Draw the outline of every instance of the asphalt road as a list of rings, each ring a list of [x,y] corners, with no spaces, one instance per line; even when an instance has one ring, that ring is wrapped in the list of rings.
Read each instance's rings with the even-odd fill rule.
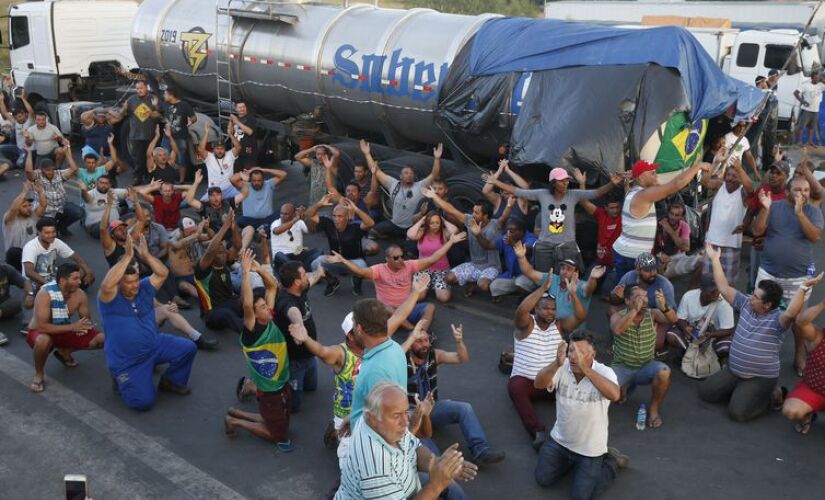
[[[332,371],[319,366],[319,389],[305,397],[304,410],[291,418],[290,431],[296,451],[280,455],[272,445],[241,431],[234,441],[223,435],[223,417],[228,407],[235,406],[234,385],[246,369],[234,333],[210,332],[222,342],[216,352],[198,352],[191,379],[192,394],[186,397],[161,394],[154,409],[141,414],[127,409],[112,391],[103,351],[76,353],[80,366],[69,370],[50,358],[46,366],[47,391],[36,395],[27,389],[33,373],[31,351],[18,333],[19,319],[0,320],[0,327],[11,339],[0,351],[0,499],[61,499],[64,473],[87,474],[95,500],[129,498],[249,498],[318,499],[331,489],[337,477],[336,453],[323,447],[322,434],[331,417]],[[822,451],[825,444],[825,426],[817,422],[808,437],[800,435],[776,412],[744,425],[729,421],[724,407],[704,404],[697,397],[697,383],[675,370],[670,391],[662,409],[664,426],[657,430],[635,431],[634,418],[638,406],[649,398],[649,388],[639,388],[625,406],[610,406],[610,443],[631,457],[629,468],[622,471],[605,498],[822,499]],[[507,451],[505,462],[483,469],[476,480],[465,487],[472,498],[568,498],[569,481],[545,491],[532,480],[536,456],[506,393],[507,377],[496,369],[499,353],[512,345],[511,322],[515,299],[493,307],[486,298],[461,299],[438,309],[434,326],[441,348],[453,349],[449,323],[462,323],[472,360],[466,365],[440,368],[440,397],[470,401],[478,414],[493,447]],[[309,293],[321,342],[328,344],[341,342],[340,322],[355,299],[346,280],[333,298],[324,298],[320,286]],[[107,269],[99,245],[77,230],[67,242],[91,264],[100,282]],[[279,191],[278,201],[305,201],[308,183],[297,166],[285,166],[291,176]],[[594,299],[588,323],[602,341],[600,360],[608,359],[605,305]],[[20,188],[22,176],[0,183],[0,212],[5,210]],[[790,388],[796,383],[790,369],[792,340],[783,347],[782,383]],[[436,432],[436,441],[443,447],[457,441],[464,445],[458,428]],[[555,412],[551,404],[539,404],[540,413],[550,429]],[[202,327],[195,311],[185,314],[196,326]],[[817,252],[817,266],[825,270],[825,258]],[[326,246],[318,236],[312,236],[310,244]],[[366,297],[373,295],[372,285],[365,284]],[[254,402],[239,407],[255,412]],[[684,290],[684,283],[677,283],[677,298]],[[825,287],[819,287],[813,298],[821,298]],[[89,292],[92,299],[98,290],[96,285]]]

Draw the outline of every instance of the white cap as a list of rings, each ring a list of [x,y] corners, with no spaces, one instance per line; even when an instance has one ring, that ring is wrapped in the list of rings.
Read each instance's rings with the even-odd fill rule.
[[[344,335],[346,335],[353,330],[354,326],[353,312],[350,312],[344,319],[341,325]]]

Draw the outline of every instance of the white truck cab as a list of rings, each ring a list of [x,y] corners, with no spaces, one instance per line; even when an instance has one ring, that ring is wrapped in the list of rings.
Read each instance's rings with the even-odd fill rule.
[[[138,6],[137,2],[129,0],[46,0],[25,2],[9,7],[9,50],[12,76],[16,86],[25,88],[33,103],[43,101],[53,103],[84,99],[104,102],[110,93],[113,97],[118,82],[113,70],[118,66],[128,68],[137,67],[131,49],[131,28]]]

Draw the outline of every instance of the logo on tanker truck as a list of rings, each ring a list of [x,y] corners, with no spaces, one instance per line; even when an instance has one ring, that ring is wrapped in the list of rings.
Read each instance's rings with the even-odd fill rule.
[[[212,34],[206,32],[202,27],[195,27],[187,31],[179,34],[179,39],[181,43],[182,54],[187,63],[194,74],[205,67],[208,59],[208,41]]]
[[[374,92],[396,96],[409,97],[418,101],[427,102],[435,96],[436,85],[446,74],[449,64],[443,63],[436,72],[435,63],[415,60],[409,57],[402,57],[402,50],[398,49],[392,52],[390,56],[373,54],[364,54],[360,56],[360,65],[356,55],[358,51],[353,45],[344,44],[337,49],[334,56],[335,73],[333,81],[349,89],[357,89],[366,92]],[[383,77],[386,64],[387,80]]]

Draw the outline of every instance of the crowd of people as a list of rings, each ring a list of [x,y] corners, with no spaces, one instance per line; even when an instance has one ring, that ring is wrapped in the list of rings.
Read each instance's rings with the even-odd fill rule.
[[[154,406],[158,390],[185,395],[197,350],[218,349],[218,339],[203,330],[235,332],[248,373],[237,382],[237,400],[257,399],[258,412],[227,408],[224,432],[232,438],[241,429],[273,443],[280,452],[291,452],[290,419],[302,411],[304,397],[318,388],[318,360],[331,368],[335,390],[325,442],[336,449],[342,478],[334,498],[466,498],[460,484],[507,457],[488,440],[483,423],[469,402],[441,397],[438,386],[438,366],[471,361],[462,325],[452,324],[454,352],[438,348],[432,326],[442,306],[461,293],[494,302],[514,301],[513,343],[507,391],[537,457],[535,481],[546,488],[572,474],[572,498],[589,498],[606,489],[630,459],[608,443],[609,405],[622,404],[640,385],[652,387],[642,424],[653,430],[665,425],[665,401],[674,368],[700,379],[698,398],[726,405],[731,419],[744,422],[778,409],[804,435],[825,405],[825,348],[815,320],[825,309],[825,302],[808,304],[812,288],[819,283],[813,252],[825,225],[821,206],[825,193],[807,156],[793,169],[782,154],[729,154],[747,129],[737,122],[718,140],[708,138],[708,157],[664,181],[658,177],[656,164],[639,160],[626,172],[614,172],[599,186],[593,173],[558,166],[549,170],[548,183],[526,179],[504,158],[483,178],[484,190],[470,208],[454,205],[441,171],[442,145],[434,147],[432,168],[422,177],[411,167],[402,168],[397,178],[384,171],[364,139],[351,179],[343,175],[340,149],[322,143],[294,155],[310,177],[307,207],[280,199],[277,188],[287,177],[286,170],[259,166],[255,114],[247,103],[239,101],[222,137],[170,86],[159,94],[141,78],[121,108],[96,108],[82,114],[82,152],[22,96],[0,100],[0,112],[15,133],[4,136],[2,172],[22,167],[26,180],[2,219],[6,258],[0,274],[0,318],[22,317],[21,332],[34,353],[33,393],[48,390],[43,368],[50,355],[67,367],[76,367],[75,351],[103,348],[113,388],[129,408],[144,412]],[[326,298],[337,294],[343,283],[356,298],[351,312],[341,319],[340,343],[320,344],[309,289],[322,281]],[[76,223],[83,238],[97,239],[109,268],[95,294],[102,332],[90,312],[87,292],[98,280],[85,258],[69,246]],[[609,303],[608,322],[613,347],[609,365],[596,361],[597,343],[587,325],[593,298]],[[790,392],[779,386],[780,349],[789,328],[795,345],[794,368],[801,380]],[[692,182],[710,193],[705,226],[688,219],[690,209],[680,195]],[[469,453],[465,457],[456,444],[440,451],[432,435],[445,426],[458,425]],[[592,259],[580,248],[576,227],[585,218],[594,220],[598,231]],[[555,401],[555,423],[549,432],[533,405],[536,400]],[[743,240],[750,238],[749,276],[740,280]],[[323,233],[327,246],[308,248],[303,238],[308,233]],[[203,325],[194,326],[179,312],[194,305]],[[130,124],[126,144],[118,143],[116,130],[123,121]],[[683,279],[688,290],[677,300],[672,280]],[[364,280],[374,282],[375,298],[365,297]],[[158,364],[166,366],[157,385],[152,379]],[[22,288],[22,301],[11,296],[10,285]],[[408,332],[403,344],[392,339],[402,329]],[[117,178],[131,170],[131,184]],[[164,324],[179,335],[160,333]],[[382,196],[392,209],[383,215]]]

